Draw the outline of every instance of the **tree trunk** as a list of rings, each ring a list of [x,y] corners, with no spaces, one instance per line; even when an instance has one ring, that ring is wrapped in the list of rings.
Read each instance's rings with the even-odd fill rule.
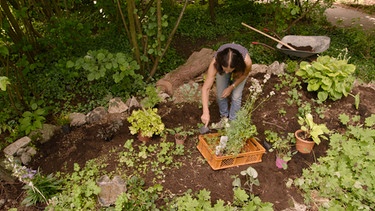
[[[195,52],[190,56],[185,64],[179,67],[166,75],[156,83],[157,88],[166,93],[173,96],[174,91],[179,87],[190,80],[200,75],[206,71],[209,65],[212,60],[215,51],[211,49],[203,48],[200,52]]]

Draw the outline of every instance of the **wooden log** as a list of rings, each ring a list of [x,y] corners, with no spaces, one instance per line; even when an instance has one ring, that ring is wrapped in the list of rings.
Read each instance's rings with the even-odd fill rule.
[[[198,52],[194,52],[183,65],[165,75],[164,77],[157,81],[156,86],[160,90],[172,96],[175,90],[182,85],[200,75],[206,71],[214,55],[215,51],[207,48],[203,48]]]

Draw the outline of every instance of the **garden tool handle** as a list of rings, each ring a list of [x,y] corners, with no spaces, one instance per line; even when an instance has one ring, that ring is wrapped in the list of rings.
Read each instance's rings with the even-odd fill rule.
[[[252,27],[244,23],[240,23],[246,27],[251,29],[263,35],[268,37],[269,38],[270,38],[275,41],[285,46],[290,49],[295,51],[296,49],[292,47],[286,43],[283,42],[267,34]]]

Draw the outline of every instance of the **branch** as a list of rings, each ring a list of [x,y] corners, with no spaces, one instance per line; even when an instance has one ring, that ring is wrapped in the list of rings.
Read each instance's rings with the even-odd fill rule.
[[[147,78],[148,82],[153,76],[156,72],[156,69],[158,65],[159,60],[161,60],[165,55],[172,41],[173,37],[176,32],[182,18],[185,10],[187,6],[188,0],[185,0],[185,1],[184,5],[182,9],[175,25],[172,31],[169,36],[165,47],[161,56],[156,59],[152,69],[150,73],[150,75],[148,79]]]

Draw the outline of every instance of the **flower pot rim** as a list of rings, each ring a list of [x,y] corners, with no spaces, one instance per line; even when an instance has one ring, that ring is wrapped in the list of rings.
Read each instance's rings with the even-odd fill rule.
[[[299,139],[299,140],[303,142],[308,143],[314,142],[315,143],[311,138],[311,140],[307,140],[302,138],[299,136],[298,135],[299,133],[304,132],[303,130],[299,129],[295,131],[295,137]]]

